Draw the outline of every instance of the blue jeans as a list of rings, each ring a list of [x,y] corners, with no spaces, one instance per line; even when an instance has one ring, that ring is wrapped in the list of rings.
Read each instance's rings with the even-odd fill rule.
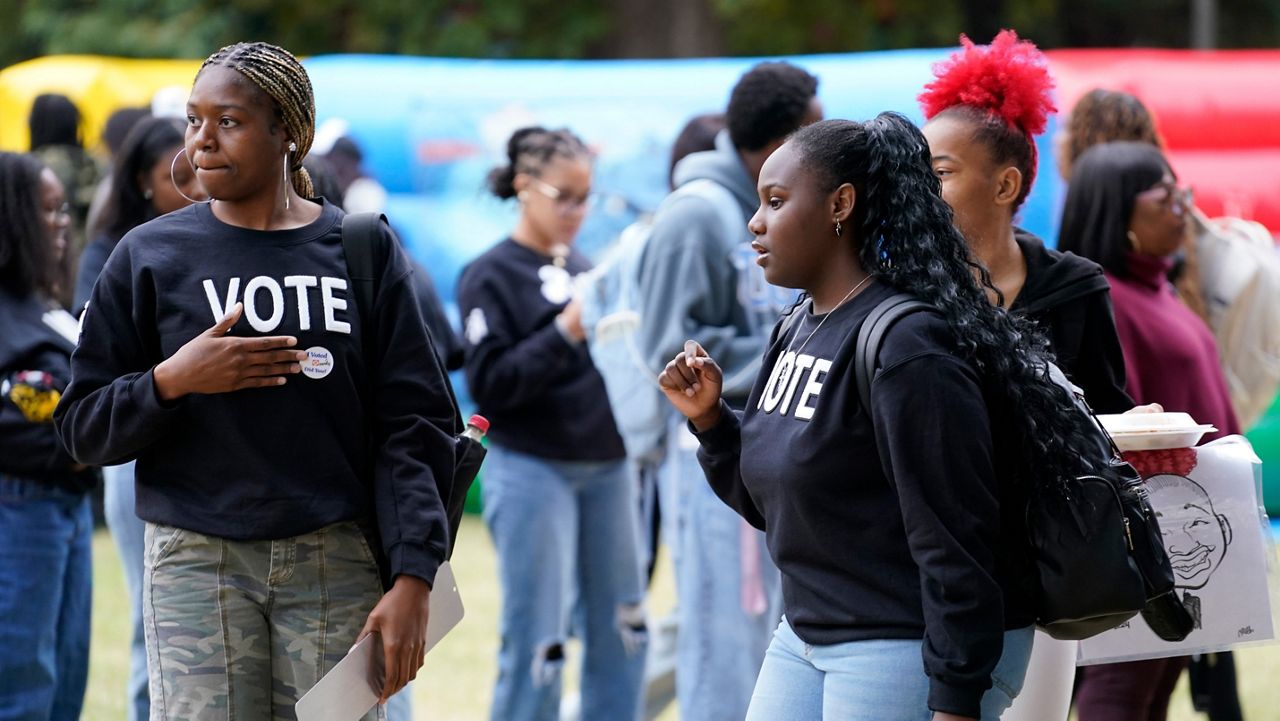
[[[583,643],[580,716],[583,721],[630,721],[640,713],[646,642],[642,613],[642,581],[636,544],[636,492],[624,462],[571,462],[546,460],[494,444],[490,445],[483,487],[484,517],[496,545],[503,601],[500,628],[499,670],[491,714],[492,721],[554,721],[558,719],[564,644],[572,629]]]
[[[135,513],[135,462],[129,462],[124,465],[103,467],[104,493],[104,512],[107,524],[121,560],[129,603],[132,632],[131,638],[126,717],[127,721],[148,721],[150,705],[146,648],[142,617],[142,597],[145,524]]]
[[[0,474],[0,718],[4,721],[74,721],[79,718],[86,688],[89,656],[92,558],[92,517],[88,494],[70,492]]]
[[[920,640],[868,640],[821,646],[807,645],[796,635],[784,617],[773,637],[745,721],[930,721],[932,713],[927,706],[929,681],[924,671]],[[1034,636],[1032,626],[1005,632],[1003,654],[992,674],[993,685],[981,699],[981,721],[997,721],[1021,690]]]
[[[766,608],[762,614],[744,611],[742,581],[742,518],[714,494],[696,457],[697,442],[681,419],[671,426],[664,465],[659,478],[663,531],[675,568],[679,628],[677,642],[676,691],[681,721],[741,721],[746,713],[771,635],[781,615],[780,576],[769,555],[763,533],[752,530],[761,572]]]

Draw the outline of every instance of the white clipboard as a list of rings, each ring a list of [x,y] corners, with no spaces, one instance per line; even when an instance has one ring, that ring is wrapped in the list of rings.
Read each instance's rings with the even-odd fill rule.
[[[355,646],[312,688],[294,705],[298,721],[359,721],[377,702],[376,679],[381,676],[383,657],[380,639],[376,634],[371,634]],[[451,567],[447,561],[439,567],[431,594],[425,649],[428,653],[464,617],[464,608]]]

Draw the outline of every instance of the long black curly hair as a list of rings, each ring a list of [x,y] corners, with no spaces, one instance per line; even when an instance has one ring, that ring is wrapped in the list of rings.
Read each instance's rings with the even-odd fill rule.
[[[1048,378],[1046,363],[1052,360],[1045,338],[1026,320],[1009,314],[990,302],[984,289],[993,289],[988,271],[973,259],[962,235],[954,226],[952,210],[941,196],[940,181],[932,170],[927,142],[918,129],[901,114],[885,113],[867,122],[829,119],[796,132],[789,141],[806,169],[813,171],[826,192],[850,182],[857,198],[851,220],[852,237],[864,270],[884,283],[933,304],[944,317],[955,336],[957,353],[974,363],[988,383],[1007,400],[1023,441],[1019,444],[1032,482],[1054,481],[1083,473],[1093,448],[1082,431],[1081,418],[1067,392]]]

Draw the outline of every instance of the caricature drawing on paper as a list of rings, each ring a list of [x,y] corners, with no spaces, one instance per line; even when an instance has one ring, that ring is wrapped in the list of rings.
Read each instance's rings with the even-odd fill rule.
[[[1232,539],[1232,530],[1227,516],[1215,512],[1211,498],[1201,485],[1182,475],[1162,474],[1147,478],[1147,488],[1160,525],[1164,544],[1175,574],[1175,587],[1181,589],[1183,603],[1194,619],[1196,629],[1203,628],[1201,597],[1190,592],[1205,588],[1213,574],[1222,563]]]

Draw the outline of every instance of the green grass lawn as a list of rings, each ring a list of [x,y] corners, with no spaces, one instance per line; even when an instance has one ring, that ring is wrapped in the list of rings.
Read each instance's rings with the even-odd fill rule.
[[[429,656],[413,688],[416,718],[433,721],[476,721],[487,718],[496,665],[499,598],[494,551],[486,529],[476,517],[468,515],[461,530],[459,545],[453,564],[467,611],[465,619]],[[87,721],[118,721],[124,719],[124,689],[128,671],[129,614],[118,556],[106,531],[99,531],[94,538],[95,577],[90,679],[83,718]],[[1248,721],[1270,721],[1280,716],[1280,645],[1244,649],[1236,653],[1242,696]],[[674,593],[668,566],[661,563],[649,604],[651,614],[664,615],[672,606]],[[1175,693],[1169,721],[1192,721],[1205,718],[1192,711],[1184,682]],[[575,688],[576,678],[571,660],[565,688]],[[676,721],[678,715],[670,708],[659,721]]]

